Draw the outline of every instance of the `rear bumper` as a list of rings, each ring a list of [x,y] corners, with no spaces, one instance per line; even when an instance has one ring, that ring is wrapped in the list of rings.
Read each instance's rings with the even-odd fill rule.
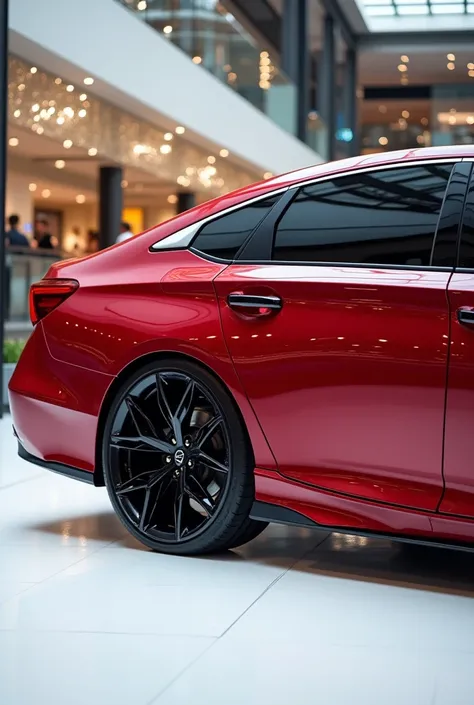
[[[94,477],[94,473],[93,473],[60,463],[52,461],[46,461],[39,458],[28,452],[18,440],[18,455],[23,459],[31,463],[43,468],[64,476],[81,481],[85,483],[95,485]]]
[[[31,335],[12,376],[9,386],[10,409],[16,434],[25,452],[41,461],[79,469],[92,474],[95,468],[97,431],[100,406],[113,377],[71,365],[55,359],[51,356],[39,323]]]

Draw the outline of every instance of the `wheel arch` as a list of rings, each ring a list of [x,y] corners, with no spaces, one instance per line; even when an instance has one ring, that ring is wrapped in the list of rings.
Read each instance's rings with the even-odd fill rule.
[[[228,384],[208,365],[197,358],[185,353],[168,350],[161,350],[144,354],[127,364],[114,379],[107,390],[99,412],[95,448],[95,459],[94,482],[95,486],[101,487],[105,486],[102,458],[102,438],[108,413],[118,390],[125,380],[146,364],[163,359],[173,359],[191,362],[212,376],[225,390],[229,395],[235,410],[241,421],[248,441],[254,464],[255,466],[255,452],[250,433],[244,416],[234,394]]]

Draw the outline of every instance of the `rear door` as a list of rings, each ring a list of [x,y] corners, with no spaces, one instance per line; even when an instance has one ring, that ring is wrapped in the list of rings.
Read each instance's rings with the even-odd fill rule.
[[[445,493],[440,506],[440,512],[470,517],[474,517],[474,447],[473,443],[474,431],[474,177],[472,177],[465,204],[463,222],[461,231],[458,264],[449,284],[448,295],[450,308],[451,334],[446,415],[444,462]]]
[[[449,324],[446,290],[454,265],[455,239],[467,181],[457,173],[451,178],[453,164],[433,162],[327,178],[300,189],[277,223],[267,251],[259,251],[259,238],[268,247],[268,219],[243,251],[244,259],[250,251],[254,260],[234,263],[215,279],[226,342],[242,381],[283,474],[316,487],[386,503],[436,510],[442,494],[442,452]]]

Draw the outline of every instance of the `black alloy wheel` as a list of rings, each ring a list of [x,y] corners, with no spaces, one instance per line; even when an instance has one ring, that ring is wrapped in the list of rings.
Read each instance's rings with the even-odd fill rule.
[[[248,519],[254,495],[253,459],[241,421],[228,394],[208,372],[189,361],[163,360],[148,365],[131,377],[120,390],[110,410],[103,437],[103,460],[105,481],[114,509],[129,531],[144,544],[157,551],[181,554],[207,553],[236,546],[256,535],[267,526]]]

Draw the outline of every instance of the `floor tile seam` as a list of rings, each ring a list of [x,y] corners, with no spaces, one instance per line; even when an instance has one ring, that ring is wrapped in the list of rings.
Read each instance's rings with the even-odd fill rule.
[[[191,668],[203,657],[206,655],[209,650],[213,647],[220,637],[215,637],[213,641],[200,653],[193,659],[183,668],[180,671],[174,678],[162,688],[160,690],[152,699],[148,701],[146,705],[155,705],[164,694],[170,688]]]
[[[41,479],[46,479],[43,473],[39,473],[30,477],[15,481],[5,485],[0,485],[0,492],[10,489],[19,485],[25,484],[29,482]]]
[[[300,556],[276,577],[246,609],[233,621],[231,625],[224,630],[205,650],[194,659],[174,678],[163,688],[160,691],[147,705],[155,705],[163,695],[170,688],[196,663],[208,653],[235,625],[268,591],[300,561],[304,559],[311,551],[315,550],[331,535],[329,534],[318,543]]]

